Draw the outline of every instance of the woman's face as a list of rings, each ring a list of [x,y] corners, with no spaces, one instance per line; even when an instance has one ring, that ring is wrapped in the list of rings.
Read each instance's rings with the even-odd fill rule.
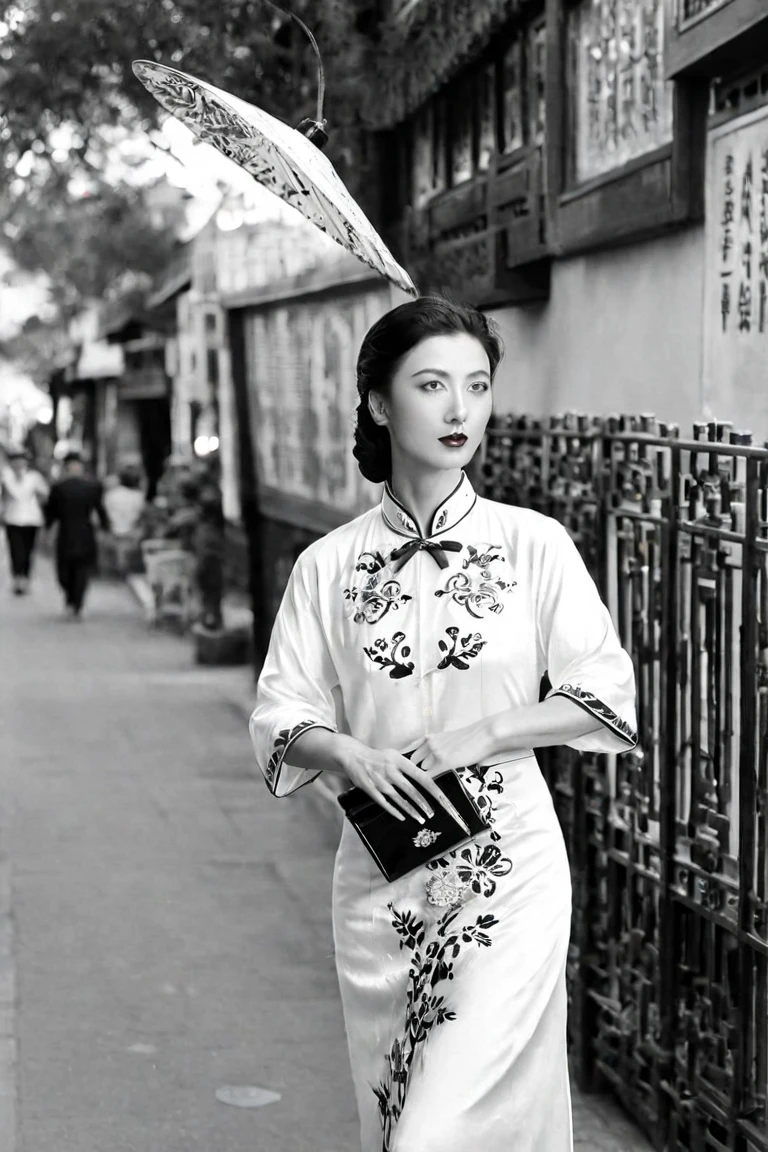
[[[371,408],[376,422],[387,427],[391,438],[393,471],[416,468],[432,471],[459,469],[469,464],[481,442],[492,410],[491,376],[488,355],[480,342],[468,333],[429,336],[413,348],[401,361],[386,395],[371,394]]]

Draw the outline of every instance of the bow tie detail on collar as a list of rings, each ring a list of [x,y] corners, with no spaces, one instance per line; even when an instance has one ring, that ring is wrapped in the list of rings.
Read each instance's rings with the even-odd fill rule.
[[[436,541],[416,538],[397,548],[391,553],[390,560],[395,562],[393,569],[394,574],[399,572],[404,566],[418,551],[423,550],[431,554],[441,569],[448,567],[448,559],[444,552],[461,552],[462,544],[458,542],[448,540]]]

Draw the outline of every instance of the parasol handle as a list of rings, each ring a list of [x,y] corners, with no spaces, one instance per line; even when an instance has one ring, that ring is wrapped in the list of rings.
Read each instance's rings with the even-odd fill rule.
[[[317,59],[317,84],[318,82],[316,120],[320,126],[326,124],[323,115],[326,83],[323,62],[317,41],[308,26],[295,14],[283,8],[272,0],[265,0],[270,6],[291,19],[300,27],[307,37],[313,49]]]

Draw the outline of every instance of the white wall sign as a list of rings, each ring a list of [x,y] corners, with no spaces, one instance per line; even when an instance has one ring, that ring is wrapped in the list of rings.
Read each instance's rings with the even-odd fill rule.
[[[705,247],[704,394],[707,414],[739,420],[742,413],[760,411],[768,392],[768,107],[712,131],[708,139]]]
[[[353,515],[375,504],[375,490],[361,477],[352,453],[354,416],[358,401],[355,368],[357,352],[368,328],[392,305],[392,291],[384,282],[358,293],[282,304],[253,311],[246,319],[246,368],[249,391],[253,438],[260,483],[267,487]]]

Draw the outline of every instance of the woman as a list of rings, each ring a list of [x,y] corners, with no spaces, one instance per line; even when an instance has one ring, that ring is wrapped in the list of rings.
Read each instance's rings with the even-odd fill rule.
[[[5,523],[14,594],[23,595],[28,592],[31,572],[32,558],[38,532],[44,521],[43,506],[48,496],[48,487],[40,473],[29,467],[27,454],[22,448],[8,452],[8,463],[0,477],[3,517]]]
[[[111,533],[117,539],[124,540],[133,536],[139,526],[146,502],[141,487],[140,477],[133,468],[126,467],[120,471],[117,483],[112,484],[104,493],[103,504],[109,520]]]
[[[563,744],[585,751],[620,752],[635,746],[634,671],[576,548],[560,524],[540,514],[478,498],[464,472],[482,440],[492,409],[492,381],[501,356],[500,342],[483,314],[434,298],[421,298],[394,309],[371,328],[359,353],[356,457],[364,477],[386,485],[380,505],[306,549],[293,571],[272,635],[250,727],[257,758],[272,793],[284,797],[324,772],[342,774],[391,813],[429,819],[429,804],[413,786],[416,780],[439,802],[432,776],[456,768],[491,826],[472,843],[388,885],[346,820],[336,861],[333,912],[337,966],[365,1152],[571,1152],[572,1132],[566,1049],[566,966],[571,908],[569,868],[562,834],[532,748]],[[553,688],[540,703],[540,683],[546,671]]]

